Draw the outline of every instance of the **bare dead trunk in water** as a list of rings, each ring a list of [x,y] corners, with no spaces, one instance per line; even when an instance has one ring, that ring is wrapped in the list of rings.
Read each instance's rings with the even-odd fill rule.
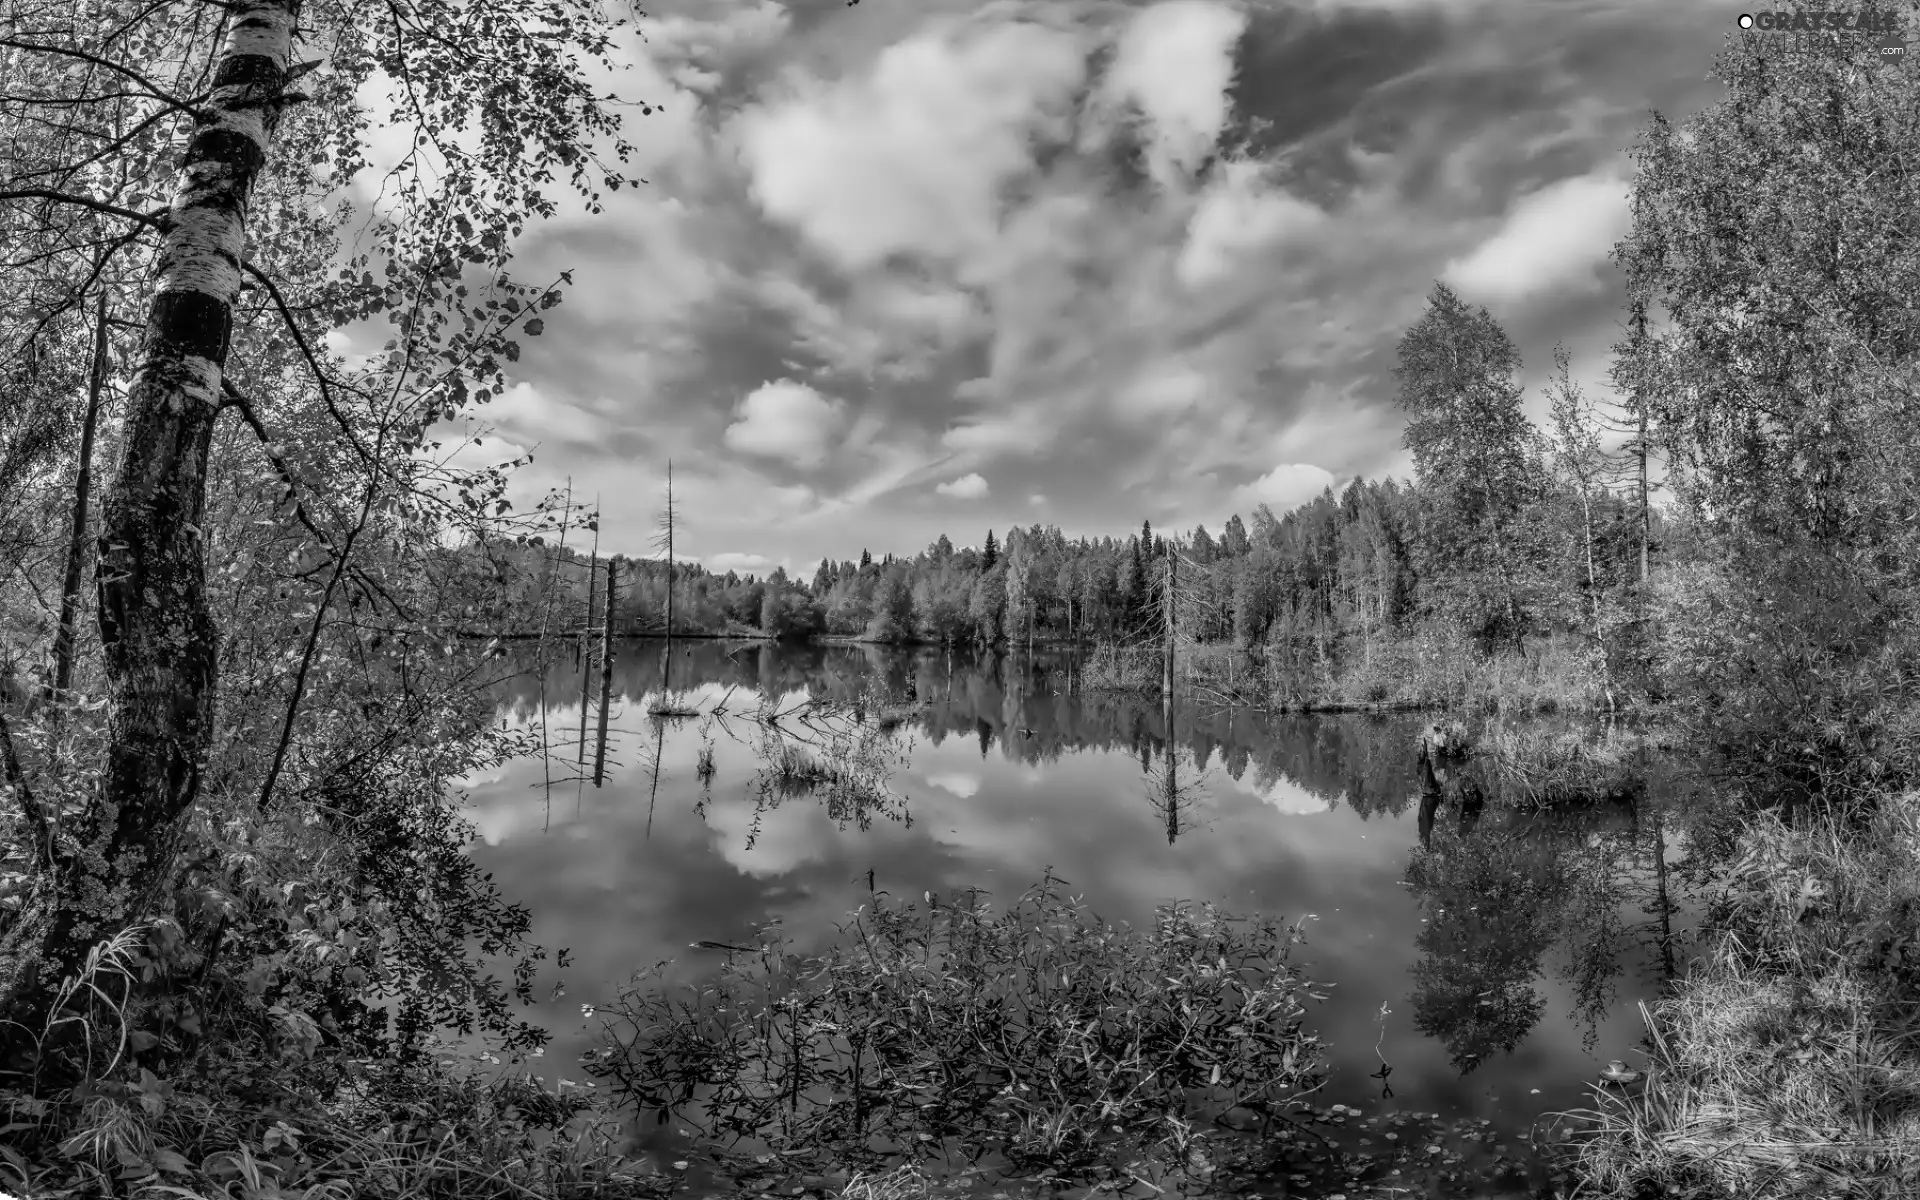
[[[673,536],[675,515],[673,511],[671,461],[667,465],[666,566],[665,624],[665,651],[662,657],[661,692],[661,704],[669,703],[670,689],[670,667],[672,658],[674,558]]]
[[[203,536],[206,472],[240,282],[249,193],[273,142],[301,0],[236,0],[227,7],[233,22],[175,182],[139,364],[129,394],[123,454],[104,501],[97,576],[98,620],[104,659],[109,741],[99,792],[76,825],[80,853],[63,855],[57,882],[40,890],[0,935],[0,1002],[28,1013],[60,977],[78,970],[89,947],[140,914],[167,882],[178,825],[195,800],[210,739],[216,691],[215,627],[207,600]]]
[[[1166,643],[1164,655],[1162,692],[1164,696],[1172,697],[1175,679],[1176,601],[1176,577],[1175,559],[1170,549],[1167,557],[1165,581],[1165,631]]]
[[[603,785],[613,662],[612,627],[618,562],[610,557],[606,570],[602,631],[600,707],[598,718],[596,757],[593,782],[597,788]]]
[[[587,605],[581,641],[583,652],[580,725],[577,746],[576,773],[584,773],[584,758],[587,741],[587,716],[590,703],[593,661],[592,644],[592,624],[598,576],[597,543],[598,537],[596,520],[595,540],[586,581]]]
[[[1177,769],[1174,746],[1174,733],[1176,720],[1174,695],[1170,687],[1163,695],[1162,704],[1166,740],[1163,751],[1163,766],[1164,770],[1163,793],[1167,839],[1170,846],[1175,844],[1180,833],[1179,809],[1181,798],[1177,778]]]

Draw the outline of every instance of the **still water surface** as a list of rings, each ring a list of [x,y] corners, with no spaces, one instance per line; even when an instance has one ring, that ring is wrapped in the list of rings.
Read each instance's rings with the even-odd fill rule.
[[[1635,808],[1530,820],[1494,807],[1464,836],[1443,811],[1429,852],[1420,850],[1412,717],[1278,717],[1182,699],[1169,732],[1160,698],[1084,691],[1068,657],[703,642],[674,644],[670,681],[683,702],[745,714],[762,695],[853,700],[872,684],[924,707],[901,727],[890,786],[898,801],[859,821],[806,794],[770,797],[755,783],[762,750],[751,721],[652,720],[645,714],[661,683],[662,642],[640,640],[618,646],[604,786],[565,780],[574,763],[524,760],[468,783],[478,859],[513,901],[531,907],[540,943],[572,950],[563,991],[534,1010],[554,1034],[543,1076],[584,1082],[577,1055],[597,1044],[599,1025],[581,1006],[606,1003],[636,969],[673,958],[672,977],[694,978],[718,966],[720,952],[689,948],[692,941],[749,942],[757,925],[777,919],[802,952],[825,945],[873,884],[897,897],[986,889],[1007,902],[1051,869],[1107,920],[1141,923],[1166,900],[1215,901],[1228,910],[1307,920],[1307,944],[1295,953],[1329,998],[1309,1005],[1309,1025],[1327,1042],[1331,1074],[1321,1102],[1489,1120],[1503,1134],[1523,1134],[1543,1113],[1582,1106],[1598,1070],[1614,1057],[1641,1064],[1638,1001],[1656,996],[1687,918],[1669,902],[1656,858],[1679,859],[1657,794]],[[571,655],[545,673],[546,719],[554,741],[571,741],[581,724],[581,674]],[[537,723],[542,684],[530,673],[502,701],[507,720]],[[1182,785],[1178,804],[1163,799],[1169,761]],[[695,765],[710,740],[715,771],[704,783]]]

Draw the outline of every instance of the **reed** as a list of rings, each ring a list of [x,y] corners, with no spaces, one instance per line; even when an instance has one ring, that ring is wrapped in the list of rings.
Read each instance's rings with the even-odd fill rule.
[[[1499,723],[1489,726],[1479,738],[1475,753],[1490,796],[1497,802],[1520,808],[1544,808],[1631,798],[1643,788],[1636,754],[1641,745],[1640,735],[1622,730],[1597,735],[1594,730],[1578,727],[1549,728],[1533,723],[1515,726]]]

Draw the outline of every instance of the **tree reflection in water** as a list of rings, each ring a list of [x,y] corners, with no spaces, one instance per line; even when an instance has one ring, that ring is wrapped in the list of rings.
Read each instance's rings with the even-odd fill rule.
[[[1434,811],[1460,794],[1442,777],[1424,779],[1418,844],[1411,852],[1405,880],[1418,900],[1423,923],[1416,937],[1414,1020],[1421,1033],[1442,1040],[1455,1067],[1467,1074],[1492,1056],[1513,1051],[1540,1020],[1546,1001],[1538,987],[1551,953],[1554,973],[1573,994],[1572,1020],[1583,1029],[1583,1042],[1590,1052],[1615,995],[1624,959],[1640,945],[1635,935],[1647,927],[1629,923],[1621,911],[1629,902],[1670,915],[1673,905],[1665,890],[1663,822],[1651,822],[1652,837],[1643,837],[1636,806],[1646,803],[1644,795],[1579,809],[1528,813],[1498,806],[1483,818],[1469,798],[1455,827],[1435,826]],[[1654,925],[1654,944],[1671,947],[1670,926]],[[1649,882],[1659,895],[1647,901]]]

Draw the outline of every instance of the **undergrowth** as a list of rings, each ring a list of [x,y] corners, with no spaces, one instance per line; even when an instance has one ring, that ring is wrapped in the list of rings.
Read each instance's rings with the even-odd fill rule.
[[[655,1178],[621,1154],[613,1123],[589,1097],[550,1092],[525,1075],[483,1076],[457,1068],[440,1035],[485,1039],[487,1065],[539,1055],[547,1035],[517,1016],[545,951],[529,942],[530,914],[504,898],[464,851],[473,830],[457,813],[441,749],[391,751],[373,767],[324,780],[285,813],[258,814],[249,794],[206,796],[182,834],[177,884],[153,912],[102,942],[44,1012],[15,1014],[6,1031],[14,1053],[0,1065],[0,1188],[42,1200],[84,1196],[242,1200],[444,1197],[467,1200],[648,1195]],[[11,840],[0,870],[0,907],[17,908],[35,879],[19,842]],[[459,747],[463,760],[485,765],[525,750],[515,735],[501,731]],[[506,961],[510,980],[489,973],[489,963]]]
[[[799,956],[770,928],[755,953],[734,956],[716,978],[697,986],[663,988],[657,970],[639,975],[606,1010],[610,1046],[588,1069],[645,1112],[677,1116],[721,1145],[760,1144],[797,1169],[841,1165],[875,1169],[939,1155],[999,1163],[1015,1173],[1043,1168],[1060,1180],[1111,1180],[1183,1172],[1212,1132],[1205,1120],[1236,1110],[1279,1116],[1319,1086],[1323,1069],[1319,1041],[1303,1029],[1305,998],[1319,998],[1288,960],[1301,935],[1270,920],[1233,918],[1209,906],[1169,905],[1143,930],[1105,924],[1050,878],[998,914],[979,896],[900,903],[880,893],[845,926],[843,939],[817,956]]]

